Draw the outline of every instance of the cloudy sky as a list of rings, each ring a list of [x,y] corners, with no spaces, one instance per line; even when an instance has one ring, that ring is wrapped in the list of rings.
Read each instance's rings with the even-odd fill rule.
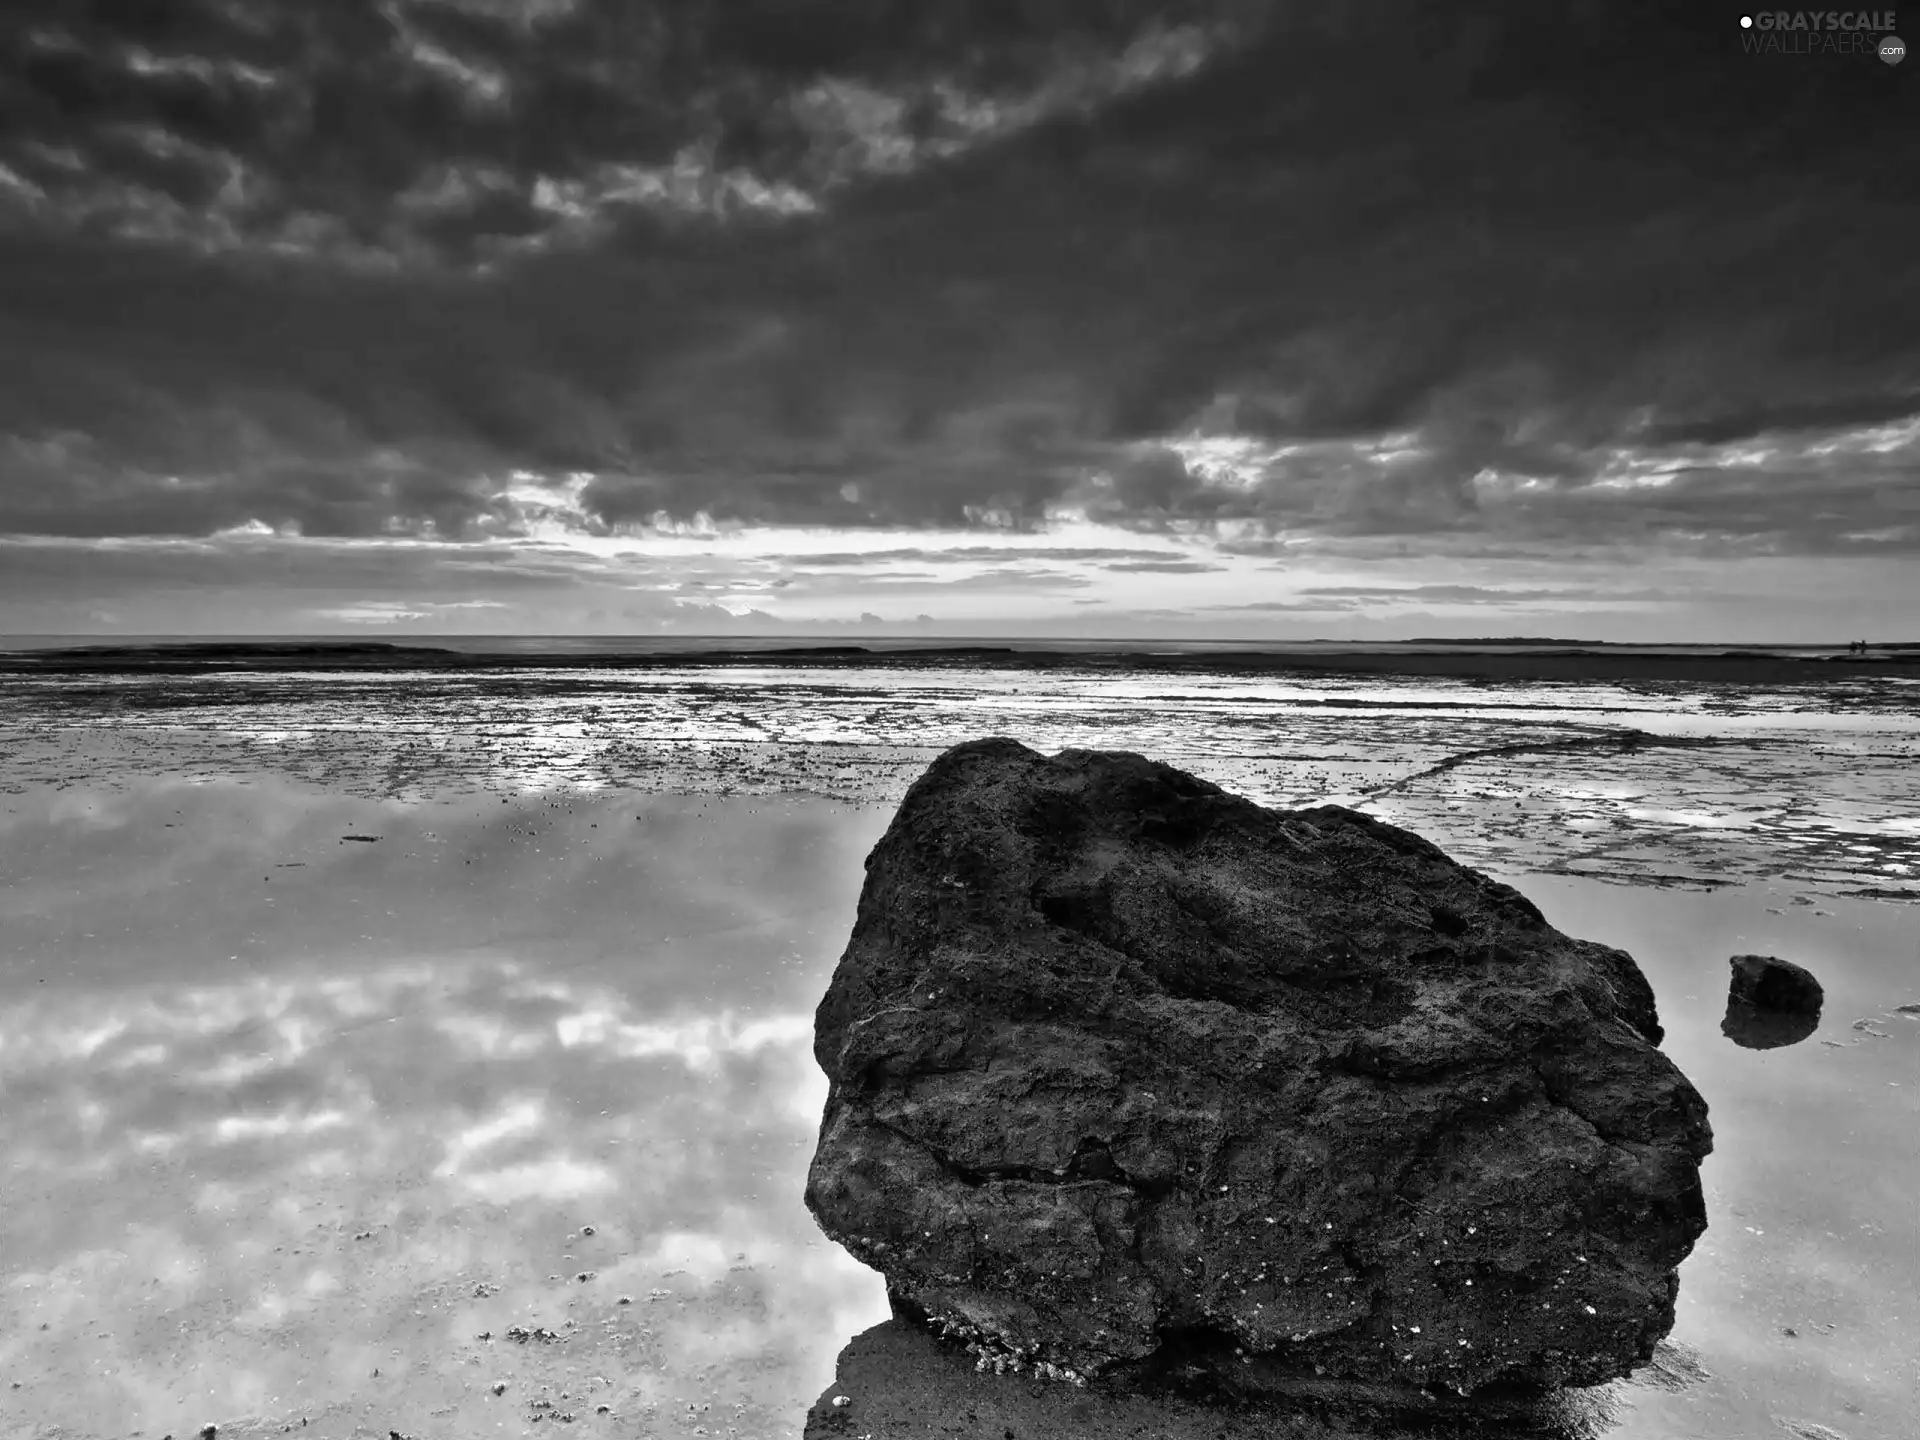
[[[1696,4],[1319,5],[1270,0],[499,0],[8,0],[0,19],[0,633],[931,633],[1281,637],[1544,633],[1598,638],[1909,639],[1920,604],[1920,62],[1885,65],[1866,46],[1748,54],[1738,8]]]

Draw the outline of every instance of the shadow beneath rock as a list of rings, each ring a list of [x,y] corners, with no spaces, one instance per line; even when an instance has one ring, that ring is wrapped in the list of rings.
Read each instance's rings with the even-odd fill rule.
[[[1820,1016],[1817,1010],[1810,1014],[1767,1010],[1730,999],[1721,1028],[1723,1035],[1742,1047],[1756,1049],[1770,1049],[1791,1045],[1810,1037],[1819,1026]]]
[[[1588,1389],[1551,1392],[1527,1402],[1504,1400],[1492,1414],[1465,1400],[1429,1413],[1329,1384],[1314,1395],[1281,1401],[1211,1401],[1175,1392],[1140,1394],[1094,1384],[1085,1387],[1023,1375],[980,1373],[968,1353],[897,1316],[853,1338],[838,1357],[835,1379],[805,1416],[805,1440],[880,1440],[928,1433],[996,1440],[1106,1440],[1149,1435],[1159,1440],[1451,1440],[1600,1440],[1618,1424],[1622,1389],[1636,1383],[1690,1383],[1699,1377],[1680,1352],[1664,1345],[1642,1378]]]

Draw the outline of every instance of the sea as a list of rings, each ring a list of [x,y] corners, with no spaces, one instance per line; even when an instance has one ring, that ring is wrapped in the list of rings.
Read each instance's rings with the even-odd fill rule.
[[[1591,1436],[1912,1440],[1920,1390],[1920,664],[1832,648],[1592,647],[1575,642],[1421,645],[415,638],[380,646],[324,638],[0,637],[0,1437],[303,1437],[523,1435],[798,1437],[849,1339],[888,1316],[882,1281],[820,1234],[800,1199],[827,1088],[811,1053],[813,1013],[851,928],[866,855],[929,760],[958,741],[1005,734],[1037,750],[1136,750],[1272,807],[1347,804],[1411,829],[1527,894],[1560,930],[1627,949],[1653,982],[1670,1055],[1708,1099],[1716,1146],[1703,1171],[1711,1225],[1682,1270],[1677,1324],[1654,1367],[1608,1387]],[[1798,1044],[1754,1050],[1723,1033],[1731,955],[1791,958],[1825,985],[1821,1023]]]

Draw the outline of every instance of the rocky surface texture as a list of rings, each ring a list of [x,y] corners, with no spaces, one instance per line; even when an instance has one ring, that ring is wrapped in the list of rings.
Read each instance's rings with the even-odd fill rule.
[[[1074,750],[1047,758],[1007,739],[955,746],[915,783],[871,857],[851,939],[816,1016],[815,1054],[831,1085],[805,1198],[826,1232],[886,1276],[896,1307],[972,1348],[978,1366],[1071,1383],[1102,1376],[1125,1385],[1188,1380],[1231,1392],[1311,1388],[1329,1378],[1436,1394],[1597,1384],[1645,1362],[1673,1322],[1677,1267],[1707,1224],[1697,1166],[1712,1147],[1703,1099],[1663,1054],[1651,988],[1625,952],[1560,935],[1519,892],[1456,864],[1424,839],[1340,807],[1270,811],[1139,755]]]

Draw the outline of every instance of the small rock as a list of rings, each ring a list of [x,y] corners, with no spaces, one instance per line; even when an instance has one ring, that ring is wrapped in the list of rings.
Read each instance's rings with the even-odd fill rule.
[[[508,1387],[506,1382],[502,1381],[497,1381],[490,1387],[492,1393],[496,1396],[503,1395]]]
[[[832,1398],[831,1404],[837,1409],[846,1407],[851,1404],[851,1398],[845,1395],[837,1395]]]
[[[582,1226],[581,1234],[590,1237],[596,1234],[595,1228],[591,1225]]]
[[[1824,996],[1820,982],[1804,967],[1772,956],[1738,955],[1729,959],[1732,972],[1728,1002],[1749,1005],[1760,1010],[1818,1016]]]

